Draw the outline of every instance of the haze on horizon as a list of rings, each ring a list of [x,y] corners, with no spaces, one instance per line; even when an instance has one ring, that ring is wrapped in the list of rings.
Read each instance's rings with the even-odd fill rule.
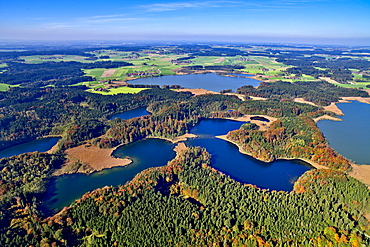
[[[34,0],[14,0],[0,2],[0,40],[43,40],[47,41],[60,40],[107,40],[198,41],[247,42],[299,43],[314,44],[353,45],[370,45],[370,1],[362,0],[271,0],[263,1],[257,0],[241,1],[237,0],[193,1],[142,0],[129,2],[114,0],[104,1],[90,0],[71,1],[73,0],[58,1]]]

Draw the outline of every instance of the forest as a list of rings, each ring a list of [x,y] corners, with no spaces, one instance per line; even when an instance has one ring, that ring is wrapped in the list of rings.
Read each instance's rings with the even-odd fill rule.
[[[155,244],[161,246],[330,246],[368,246],[370,242],[365,232],[369,231],[369,222],[363,217],[369,210],[369,191],[366,186],[342,172],[329,169],[310,171],[300,178],[292,192],[279,192],[259,189],[252,185],[241,184],[214,169],[210,165],[210,156],[203,148],[193,147],[182,151],[167,166],[145,170],[136,176],[131,182],[119,187],[105,187],[86,194],[82,198],[52,217],[41,218],[32,210],[31,203],[23,208],[21,199],[9,210],[18,217],[11,220],[11,228],[0,233],[0,241],[7,246],[20,246],[25,244],[37,246],[149,246]]]
[[[263,161],[270,162],[274,160],[283,158],[310,160],[321,165],[329,167],[338,170],[345,171],[351,168],[349,162],[342,156],[336,153],[328,144],[321,132],[313,121],[306,117],[283,117],[278,120],[273,122],[269,130],[263,131],[248,129],[242,129],[229,132],[227,138],[239,146],[250,155]]]
[[[324,106],[328,105],[332,102],[339,102],[340,97],[369,97],[368,93],[359,90],[353,89],[345,89],[324,81],[300,82],[293,82],[293,83],[281,81],[276,81],[278,82],[270,83],[262,82],[258,88],[256,88],[247,85],[237,89],[236,93],[251,96],[255,96],[259,97],[283,100],[287,99],[289,100],[293,100],[296,98],[303,98],[304,100],[312,102]]]
[[[245,101],[234,95],[220,94],[193,95],[189,92],[175,92],[172,88],[153,85],[130,85],[149,89],[133,94],[101,95],[88,92],[86,86],[74,84],[95,79],[85,75],[82,69],[103,68],[122,68],[134,65],[133,61],[98,61],[100,52],[110,49],[142,55],[148,53],[163,56],[176,54],[178,61],[216,56],[226,60],[240,56],[272,57],[290,67],[284,69],[287,74],[312,75],[316,78],[330,77],[344,83],[353,76],[349,69],[367,70],[369,65],[363,60],[348,58],[328,58],[322,57],[346,55],[350,50],[287,46],[260,46],[238,45],[232,46],[192,45],[154,46],[147,45],[76,49],[32,50],[17,52],[0,52],[0,61],[7,64],[0,76],[0,82],[19,86],[0,92],[0,150],[22,143],[50,135],[62,137],[54,153],[27,153],[0,159],[0,246],[265,246],[370,246],[370,192],[366,185],[348,175],[351,170],[350,162],[333,150],[313,120],[319,116],[335,114],[321,108],[346,96],[370,97],[365,91],[338,87],[325,81],[261,82],[259,87],[245,86],[238,88],[237,93],[245,96]],[[203,147],[190,147],[178,152],[176,157],[165,166],[144,170],[125,185],[105,187],[89,192],[55,215],[45,215],[40,209],[45,191],[54,177],[53,173],[67,162],[65,150],[88,142],[100,148],[112,148],[150,137],[173,138],[187,133],[196,123],[206,118],[233,118],[251,114],[278,118],[264,132],[256,124],[248,123],[228,133],[227,139],[255,158],[267,162],[279,159],[299,159],[322,165],[328,169],[313,169],[306,172],[295,182],[293,190],[289,192],[261,189],[253,185],[240,183],[213,168],[210,154]],[[24,63],[20,57],[33,55],[73,55],[85,57],[90,62],[46,62],[31,64]],[[186,65],[177,71],[207,70],[236,71],[245,69],[241,64],[224,64]],[[145,106],[150,115],[128,119],[109,119],[115,114],[138,108]],[[317,105],[294,102],[294,98],[302,98]],[[266,100],[253,100],[253,96],[266,98]],[[366,54],[366,50],[359,49],[357,53]]]
[[[134,65],[126,62],[114,62],[110,61],[104,62],[85,63],[75,62],[61,62],[46,62],[39,64],[28,64],[16,62],[7,62],[8,67],[6,71],[0,74],[0,83],[5,83],[13,85],[17,84],[26,87],[39,87],[51,85],[59,86],[76,84],[80,82],[91,81],[94,79],[85,75],[82,69],[102,68],[113,68]]]

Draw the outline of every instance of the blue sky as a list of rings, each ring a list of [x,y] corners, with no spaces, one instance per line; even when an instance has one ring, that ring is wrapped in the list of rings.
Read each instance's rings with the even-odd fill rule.
[[[159,1],[78,0],[0,0],[0,39],[49,40],[161,40],[203,41],[254,42],[328,44],[370,45],[370,0],[269,0],[265,1],[259,0],[241,1],[237,0],[203,1]]]

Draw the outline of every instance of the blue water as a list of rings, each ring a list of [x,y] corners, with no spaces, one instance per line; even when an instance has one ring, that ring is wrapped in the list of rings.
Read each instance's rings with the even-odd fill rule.
[[[296,160],[280,160],[269,163],[262,162],[255,159],[250,156],[240,153],[236,145],[214,137],[213,132],[217,135],[223,135],[234,129],[238,129],[243,123],[234,121],[219,119],[207,119],[201,121],[197,126],[192,129],[191,133],[201,136],[197,138],[189,140],[185,143],[192,146],[200,146],[206,148],[211,155],[212,159],[211,165],[218,170],[230,176],[234,179],[240,182],[256,185],[261,188],[286,191],[292,191],[294,182],[306,171],[313,168],[306,163]]]
[[[117,186],[131,180],[138,173],[148,168],[153,167],[163,166],[167,164],[167,162],[175,157],[174,146],[171,142],[159,139],[146,139],[117,148],[113,153],[114,156],[122,158],[130,157],[133,162],[129,165],[124,167],[117,167],[93,173],[89,175],[83,174],[71,174],[60,176],[53,180],[49,185],[40,210],[47,215],[50,215],[59,211],[64,207],[69,205],[75,200],[79,198],[87,192],[106,186]]]
[[[57,143],[60,138],[58,137],[46,137],[48,138],[44,138],[17,145],[0,151],[0,158],[8,157],[21,154],[23,153],[39,151],[37,152],[45,152],[49,150]]]
[[[247,155],[241,154],[236,146],[226,141],[215,138],[216,135],[223,135],[232,130],[238,129],[244,122],[235,121],[220,119],[206,119],[197,124],[190,132],[200,136],[186,141],[187,145],[204,147],[212,156],[212,161],[211,166],[230,176],[240,182],[252,184],[256,185],[261,188],[266,188],[276,190],[290,191],[293,187],[293,183],[306,171],[313,168],[303,162],[282,160],[270,163],[261,162]],[[160,139],[146,139],[127,145],[121,146],[114,151],[113,155],[117,157],[124,158],[128,157],[133,160],[133,163],[125,167],[118,167],[97,172],[90,175],[82,174],[63,175],[52,181],[48,188],[41,211],[49,215],[56,212],[69,205],[75,200],[79,198],[85,193],[92,190],[106,186],[116,186],[120,184],[124,184],[129,181],[138,173],[150,167],[156,167],[166,165],[168,161],[175,157],[174,144]]]
[[[140,107],[138,108],[124,112],[113,115],[109,120],[111,120],[115,118],[125,119],[125,120],[146,115],[150,115],[150,113],[146,111],[146,107]]]
[[[370,165],[370,104],[366,104],[355,101],[351,103],[338,103],[337,105],[345,115],[339,117],[343,121],[320,120],[317,125],[328,140],[331,147],[342,155],[358,164],[363,164]]]
[[[233,77],[229,77],[218,75],[214,73],[209,73],[205,74],[200,74],[178,75],[171,75],[167,76],[155,77],[142,78],[130,81],[130,83],[135,84],[160,85],[160,86],[167,85],[179,85],[185,88],[189,88],[193,89],[200,88],[218,92],[222,90],[231,89],[234,91],[238,88],[245,85],[259,86],[260,81],[253,79],[249,78]]]

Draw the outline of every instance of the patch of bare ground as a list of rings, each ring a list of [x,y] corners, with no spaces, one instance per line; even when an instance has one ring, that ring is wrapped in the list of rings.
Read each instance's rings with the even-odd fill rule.
[[[316,106],[318,106],[312,102],[307,101],[302,98],[295,98],[294,101],[295,102],[308,104]]]
[[[342,121],[342,119],[334,117],[328,115],[325,115],[318,117],[314,119],[313,119],[316,123],[321,120],[327,120],[338,121]]]
[[[276,118],[264,115],[245,115],[241,117],[224,118],[226,119],[238,121],[248,122],[254,123],[260,127],[260,129],[258,130],[264,131],[268,129],[272,122],[276,121],[278,119]],[[258,117],[256,116],[263,117],[269,120],[271,122],[267,122],[256,120],[252,120],[251,117]]]
[[[89,144],[85,144],[66,150],[65,152],[67,155],[68,161],[61,169],[56,171],[55,175],[60,175],[66,173],[76,173],[74,172],[88,173],[118,166],[125,166],[133,162],[127,158],[124,159],[116,158],[111,155],[115,148],[107,149],[102,149],[98,147]]]
[[[253,96],[249,96],[251,99],[256,100],[264,100],[264,101],[268,99],[266,98]]]
[[[329,106],[325,106],[322,108],[326,111],[330,111],[336,114],[337,115],[344,115],[342,111],[337,107],[336,103],[332,102]],[[295,98],[294,101],[300,103],[310,104],[311,105],[321,107],[312,102],[304,100],[303,98]],[[343,102],[342,100],[341,102]],[[326,117],[325,119],[327,119]]]
[[[178,154],[182,151],[187,149],[187,147],[185,143],[183,142],[178,143],[177,145],[174,149],[174,151]]]
[[[362,103],[365,103],[370,104],[370,96],[369,98],[361,97],[342,97],[343,100],[347,102],[354,101],[358,101]]]
[[[219,58],[214,62],[216,63],[220,63],[224,61],[226,59],[224,58]]]
[[[340,84],[338,82],[330,78],[326,77],[320,77],[318,78],[326,81],[330,83],[336,84]]]
[[[333,102],[328,106],[323,107],[324,109],[324,110],[333,112],[334,113],[337,115],[344,115],[342,111],[337,107],[336,103],[333,103]]]
[[[241,94],[231,93],[225,93],[225,95],[230,95],[238,97],[240,100],[245,101],[246,100],[246,96]]]
[[[196,135],[187,133],[187,134],[182,135],[177,137],[171,138],[154,137],[147,137],[150,138],[156,138],[166,140],[171,142],[175,144],[179,142],[181,142],[185,141],[190,138],[193,138],[198,137]]]
[[[351,164],[352,168],[352,170],[349,174],[349,175],[358,180],[364,183],[370,190],[370,165],[363,165]]]
[[[113,75],[117,69],[106,69],[103,73],[101,77],[109,77],[113,76]]]
[[[219,94],[219,93],[212,91],[204,89],[198,88],[200,89],[189,89],[186,88],[182,89],[178,89],[175,91],[180,92],[190,92],[195,95],[212,94]]]

